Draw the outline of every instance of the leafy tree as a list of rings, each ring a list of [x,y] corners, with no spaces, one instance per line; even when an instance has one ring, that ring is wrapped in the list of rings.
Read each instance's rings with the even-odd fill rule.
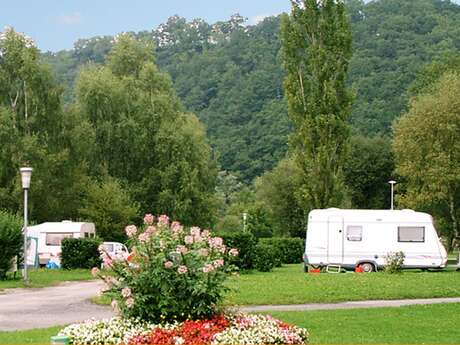
[[[167,75],[159,71],[155,64],[151,47],[148,43],[142,42],[127,34],[118,36],[105,66],[90,65],[83,70],[77,83],[77,94],[75,108],[90,124],[94,133],[95,149],[92,156],[92,175],[97,176],[106,171],[111,176],[121,181],[129,190],[140,205],[142,212],[164,213],[188,225],[200,224],[207,227],[213,222],[216,203],[213,196],[217,170],[211,150],[207,142],[203,127],[193,114],[185,113]]]
[[[256,193],[256,197],[257,201],[264,204],[269,211],[270,217],[270,222],[273,227],[273,232],[281,236],[304,237],[307,220],[308,209],[306,205],[299,200],[296,195],[302,183],[302,172],[292,158],[287,158],[280,161],[278,165],[271,171],[266,173],[255,181]]]
[[[332,0],[317,1],[313,0],[293,0],[291,16],[283,16],[281,28],[284,63],[287,73],[285,81],[285,89],[288,102],[289,114],[294,126],[291,142],[293,155],[302,172],[302,183],[299,196],[307,206],[318,208],[341,205],[344,200],[344,190],[342,172],[349,132],[347,122],[351,109],[352,94],[347,90],[346,81],[348,66],[351,55],[351,35],[348,18],[343,2]]]
[[[83,206],[78,210],[82,218],[95,223],[98,237],[106,241],[118,241],[123,242],[127,239],[124,228],[139,218],[139,205],[133,201],[131,196],[126,189],[122,186],[120,182],[113,178],[108,176],[100,182],[91,182],[87,187]]]
[[[450,245],[459,244],[460,238],[459,228],[460,208],[460,100],[458,96],[460,92],[460,77],[458,73],[447,72],[433,87],[431,92],[415,97],[411,103],[409,112],[395,123],[394,146],[396,165],[396,172],[405,179],[405,192],[399,199],[399,205],[430,211],[434,215],[447,238]]]
[[[12,264],[14,257],[19,256],[20,253],[23,246],[22,225],[22,221],[20,217],[2,210],[0,210],[0,243],[2,251],[0,257],[0,280],[5,278],[8,270],[12,268]]]
[[[350,144],[350,154],[344,165],[344,175],[353,208],[376,209],[384,209],[389,208],[390,192],[388,181],[392,179],[394,167],[394,159],[390,139],[380,136],[369,138],[361,136],[352,136]]]

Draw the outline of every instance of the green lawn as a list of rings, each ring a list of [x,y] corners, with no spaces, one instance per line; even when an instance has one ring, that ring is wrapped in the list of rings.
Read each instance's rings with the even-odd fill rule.
[[[94,278],[91,275],[90,270],[86,269],[66,270],[61,269],[57,270],[37,269],[39,270],[31,270],[28,272],[30,281],[29,287],[42,287],[54,285],[58,283],[64,281],[90,280]],[[25,286],[21,277],[16,277],[16,279],[13,279],[12,275],[9,275],[7,280],[0,280],[0,289],[12,288],[25,287]]]
[[[460,304],[440,304],[438,305],[414,306],[395,308],[362,309],[344,310],[300,312],[276,312],[270,314],[289,323],[308,328],[310,335],[310,342],[318,344],[444,344],[460,344]]]
[[[318,344],[442,344],[458,344],[460,337],[460,304],[441,304],[439,305],[414,306],[394,308],[360,309],[300,312],[275,312],[270,314],[289,323],[309,329],[311,342]],[[51,336],[55,335],[63,327],[55,327],[45,329],[17,332],[0,332],[0,344],[48,344]]]
[[[357,274],[353,273],[331,274],[323,273],[316,275],[302,273],[302,265],[286,265],[269,273],[255,272],[230,278],[229,286],[233,291],[227,295],[227,303],[239,305],[274,304],[318,303],[361,300],[371,300],[417,298],[444,297],[460,297],[460,272],[451,271],[445,272],[433,272],[405,271],[400,274],[389,274],[381,272],[368,274]]]

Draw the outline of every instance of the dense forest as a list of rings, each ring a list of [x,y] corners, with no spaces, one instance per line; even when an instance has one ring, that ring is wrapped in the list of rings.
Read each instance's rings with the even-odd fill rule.
[[[281,61],[279,30],[280,17],[270,17],[256,25],[245,25],[245,19],[236,14],[228,21],[209,24],[199,19],[191,21],[175,16],[154,30],[136,33],[137,37],[147,40],[154,39],[156,61],[160,68],[171,75],[175,89],[187,109],[197,114],[206,127],[212,146],[217,149],[222,170],[228,170],[248,182],[272,168],[284,156],[291,127],[283,94],[283,82],[284,74]],[[366,4],[360,0],[347,0],[353,36],[353,56],[351,60],[348,81],[355,93],[351,122],[355,134],[369,136],[390,134],[393,120],[406,110],[409,97],[409,87],[423,67],[434,59],[460,49],[460,6],[444,0],[424,0],[416,1],[388,0],[372,1]],[[80,67],[89,62],[102,64],[114,38],[106,36],[79,40],[73,50],[46,54],[46,59],[53,67],[59,81],[66,87],[65,96],[67,102],[73,98],[73,83]]]

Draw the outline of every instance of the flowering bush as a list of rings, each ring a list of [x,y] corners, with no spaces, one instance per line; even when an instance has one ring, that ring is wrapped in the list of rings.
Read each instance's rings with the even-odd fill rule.
[[[122,344],[135,345],[196,345],[201,344],[206,345],[235,344],[306,344],[308,340],[308,334],[307,330],[287,324],[267,315],[255,315],[238,314],[229,316],[217,315],[210,319],[204,319],[196,321],[189,320],[182,323],[155,325],[126,319],[116,318],[98,321],[91,320],[84,323],[68,326],[58,334],[70,337],[70,344],[79,344],[83,345],[92,344],[118,345]]]
[[[239,255],[236,249],[228,250],[220,237],[213,237],[209,231],[194,227],[187,229],[177,222],[170,223],[168,216],[160,216],[156,222],[152,215],[145,215],[144,226],[140,229],[133,225],[127,226],[125,230],[132,244],[132,252],[129,256],[123,255],[112,257],[101,247],[104,266],[111,268],[115,276],[103,276],[97,268],[93,268],[93,275],[102,277],[107,286],[104,292],[113,298],[112,307],[120,311],[122,315],[128,318],[138,318],[142,320],[159,323],[197,319],[209,318],[218,313],[225,288],[223,282],[231,268],[226,262],[227,256]]]
[[[389,252],[385,258],[385,272],[390,273],[398,273],[402,271],[403,264],[405,259],[405,255],[404,252],[401,251],[397,252]]]

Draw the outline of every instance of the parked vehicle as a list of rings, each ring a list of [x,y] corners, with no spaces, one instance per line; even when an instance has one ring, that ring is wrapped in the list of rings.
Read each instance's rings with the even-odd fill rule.
[[[64,238],[70,238],[95,237],[95,225],[92,223],[65,221],[60,222],[47,222],[37,225],[28,227],[28,236],[31,246],[33,246],[35,242],[36,250],[27,251],[30,253],[37,253],[38,258],[33,257],[34,254],[29,255],[27,262],[28,265],[47,265],[50,261],[60,266],[61,243]]]
[[[129,253],[127,248],[126,245],[123,244],[118,242],[103,242],[102,244],[104,247],[106,252],[112,257],[118,255],[116,254],[124,253],[128,254]]]
[[[342,268],[355,268],[359,266],[363,272],[377,271],[385,266],[385,258],[389,253],[402,251],[405,256],[403,268],[442,268],[446,266],[447,260],[447,253],[439,238],[430,215],[426,213],[416,212],[412,210],[349,210],[332,208],[313,210],[309,213],[304,260],[305,269],[309,265],[316,268],[332,265]]]

